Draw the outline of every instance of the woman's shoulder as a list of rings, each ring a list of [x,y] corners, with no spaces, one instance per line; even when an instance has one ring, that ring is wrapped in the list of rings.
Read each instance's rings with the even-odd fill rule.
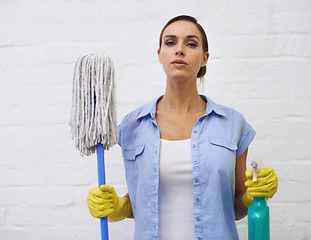
[[[231,107],[225,106],[221,104],[219,104],[210,99],[206,97],[205,97],[208,104],[207,108],[210,108],[210,111],[213,111],[219,115],[223,116],[224,118],[228,120],[231,119],[244,119],[244,117],[241,112]],[[208,112],[208,109],[207,110]]]
[[[226,106],[220,105],[219,104],[220,109],[224,112],[227,117],[234,118],[244,118],[243,114],[241,112],[234,108]]]
[[[131,111],[123,118],[120,124],[120,126],[124,126],[129,124],[137,122],[140,119],[147,116],[152,117],[154,117],[156,108],[156,104],[159,98],[156,98],[154,99],[143,105],[142,105]]]
[[[210,101],[210,105],[214,105],[214,109],[220,113],[221,111],[222,115],[220,117],[216,117],[217,126],[221,126],[221,128],[225,130],[224,136],[226,136],[231,142],[236,144],[238,148],[237,156],[243,153],[255,136],[256,132],[255,131],[242,114],[234,108],[221,105],[215,103]]]

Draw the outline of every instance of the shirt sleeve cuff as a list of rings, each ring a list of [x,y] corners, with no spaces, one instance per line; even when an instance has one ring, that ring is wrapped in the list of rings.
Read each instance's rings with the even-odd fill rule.
[[[243,133],[238,145],[238,148],[236,152],[236,158],[240,157],[248,147],[254,138],[256,134],[255,130],[254,130],[250,124],[247,124],[247,127]]]

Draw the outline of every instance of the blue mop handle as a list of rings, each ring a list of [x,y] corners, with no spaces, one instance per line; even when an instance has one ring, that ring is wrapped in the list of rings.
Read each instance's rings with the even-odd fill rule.
[[[104,149],[102,144],[100,143],[96,145],[97,151],[97,159],[98,177],[98,183],[99,187],[106,184],[105,177],[105,170],[104,153]],[[101,229],[101,240],[107,240],[109,239],[108,234],[108,226],[107,217],[105,217],[100,219]]]

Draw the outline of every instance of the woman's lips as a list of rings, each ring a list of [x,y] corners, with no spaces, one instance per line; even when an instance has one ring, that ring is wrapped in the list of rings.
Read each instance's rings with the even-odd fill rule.
[[[185,66],[188,64],[184,61],[180,59],[177,59],[173,61],[172,64],[178,67]]]

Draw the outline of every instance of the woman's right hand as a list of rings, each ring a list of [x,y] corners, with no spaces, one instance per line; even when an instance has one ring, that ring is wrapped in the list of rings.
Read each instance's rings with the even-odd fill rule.
[[[117,200],[117,195],[113,187],[108,185],[102,185],[99,189],[98,187],[90,189],[87,198],[87,202],[90,213],[93,217],[98,218],[106,217],[110,215],[114,212],[114,207],[115,203]]]
[[[90,189],[87,198],[87,202],[89,210],[92,216],[96,218],[108,217],[108,222],[113,222],[120,221],[130,216],[132,212],[131,203],[129,198],[125,196],[126,197],[118,197],[113,187],[108,185],[103,185],[98,188],[94,188]]]

